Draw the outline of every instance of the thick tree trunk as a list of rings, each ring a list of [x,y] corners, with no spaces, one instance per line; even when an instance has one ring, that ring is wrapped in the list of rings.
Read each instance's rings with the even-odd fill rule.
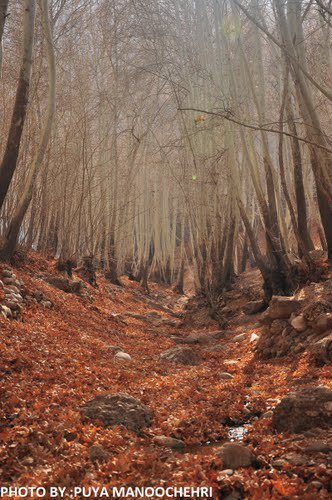
[[[24,0],[24,32],[23,55],[16,94],[13,112],[6,146],[2,162],[0,166],[0,208],[2,207],[17,165],[17,161],[18,157],[23,129],[27,110],[30,84],[32,63],[32,56],[34,36],[35,12],[35,0]]]

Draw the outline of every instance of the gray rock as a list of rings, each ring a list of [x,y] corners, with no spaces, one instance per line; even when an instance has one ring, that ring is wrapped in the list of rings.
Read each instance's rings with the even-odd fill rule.
[[[113,394],[99,395],[88,402],[81,408],[81,414],[83,418],[86,418],[96,422],[101,421],[107,426],[122,425],[133,431],[138,432],[143,428],[151,425],[153,416],[153,412],[139,400],[133,397],[123,393]]]
[[[317,453],[321,452],[324,453],[328,453],[332,451],[332,447],[326,442],[318,440],[314,441],[304,448],[303,451],[309,453]]]
[[[225,372],[223,372],[219,374],[219,378],[225,380],[230,380],[234,378],[234,376],[229,373]]]
[[[295,452],[291,452],[283,456],[284,461],[286,461],[292,465],[296,466],[300,466],[305,464],[307,461],[306,457],[300,454]]]
[[[3,278],[3,280],[2,280],[5,285],[14,285],[15,287],[16,283],[16,280],[14,278],[10,277],[5,277],[7,278]]]
[[[1,273],[2,277],[5,278],[12,278],[13,274],[11,270],[7,269],[4,269]]]
[[[250,337],[250,343],[254,342],[258,340],[259,340],[260,337],[257,334],[253,333],[252,333]]]
[[[184,441],[170,437],[164,436],[157,436],[154,438],[154,442],[159,445],[162,446],[174,449],[182,449],[186,446],[185,445]]]
[[[317,364],[332,364],[332,333],[310,346],[308,350],[312,355]]]
[[[325,486],[319,481],[311,481],[308,485],[306,489],[306,491],[311,491],[320,490]]]
[[[128,353],[120,351],[115,354],[114,358],[121,361],[129,362],[133,359],[131,357]]]
[[[300,433],[315,427],[329,427],[332,423],[332,406],[330,409],[329,404],[332,404],[332,390],[326,387],[321,386],[317,387],[308,387],[289,394],[281,400],[274,410],[273,414],[272,423],[273,427],[279,432],[283,432]]]
[[[197,365],[200,360],[198,353],[192,349],[188,347],[175,347],[161,353],[160,358],[163,360],[171,362],[178,363],[186,365]]]
[[[218,456],[222,459],[224,467],[230,469],[236,469],[240,467],[248,467],[252,465],[255,461],[255,457],[249,448],[243,445],[235,443],[229,442],[223,445],[217,453]]]
[[[233,340],[235,342],[240,342],[246,339],[247,338],[247,334],[245,333],[241,333],[243,334],[240,334],[234,337]]]
[[[108,347],[109,350],[116,353],[117,352],[124,352],[122,348],[118,346],[112,345]]]
[[[208,353],[215,353],[224,351],[226,348],[226,346],[218,344],[218,345],[204,347],[203,352]]]
[[[53,305],[51,301],[43,300],[39,303],[45,308],[50,309],[54,306]]]

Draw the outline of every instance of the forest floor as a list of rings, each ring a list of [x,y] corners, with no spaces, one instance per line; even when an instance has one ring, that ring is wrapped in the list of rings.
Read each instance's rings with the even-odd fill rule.
[[[193,300],[191,309],[184,309],[189,298],[177,295],[168,287],[152,284],[149,296],[136,283],[123,278],[124,287],[111,286],[105,279],[98,277],[98,289],[87,286],[85,297],[65,293],[47,284],[41,277],[45,273],[56,274],[55,263],[33,254],[27,262],[13,270],[24,283],[29,293],[40,292],[54,304],[50,310],[32,302],[24,310],[21,321],[0,319],[0,482],[2,486],[38,486],[55,485],[69,488],[76,485],[103,486],[212,486],[215,498],[253,498],[328,498],[331,491],[331,468],[325,453],[316,453],[304,464],[295,465],[283,457],[288,454],[297,453],[310,439],[310,435],[277,434],[272,428],[270,415],[263,417],[289,390],[308,384],[332,386],[331,371],[326,367],[313,367],[307,353],[271,360],[257,360],[252,334],[260,335],[259,315],[248,316],[240,310],[252,295],[258,294],[261,285],[257,271],[250,271],[238,278],[233,291],[228,294],[228,325],[225,335],[218,340],[221,350],[206,349],[206,345],[190,345],[201,357],[201,362],[195,366],[170,363],[159,358],[162,352],[177,345],[176,340],[190,332],[210,332],[219,330],[218,324],[209,317],[207,309],[196,308]],[[154,412],[153,424],[138,435],[122,427],[106,427],[82,421],[79,410],[82,405],[99,394],[124,392],[139,399]],[[231,439],[243,442],[253,450],[257,459],[256,466],[224,473],[221,460],[216,453],[221,444]],[[155,440],[156,436],[166,436],[184,440],[185,448],[177,451],[160,445]],[[100,444],[109,454],[106,460],[93,460],[90,447]],[[111,346],[119,346],[132,357],[131,362],[116,361]],[[313,480],[321,483],[320,491],[312,491],[308,486]],[[220,379],[220,372],[227,372],[234,376],[229,380]],[[234,337],[244,332],[248,335],[240,341],[234,341]],[[279,458],[284,462],[281,468],[273,465]]]

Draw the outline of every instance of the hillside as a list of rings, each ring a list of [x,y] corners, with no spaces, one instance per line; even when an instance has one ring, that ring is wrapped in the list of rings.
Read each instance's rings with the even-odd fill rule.
[[[123,277],[124,287],[114,286],[98,275],[98,289],[86,284],[79,294],[66,293],[47,283],[50,278],[63,278],[55,269],[55,261],[50,261],[32,252],[27,261],[14,268],[2,265],[0,272],[11,270],[20,282],[24,299],[18,320],[0,318],[1,427],[0,470],[2,486],[58,486],[70,488],[76,486],[201,486],[213,487],[214,498],[328,498],[331,492],[331,465],[328,452],[332,445],[332,432],[317,428],[295,433],[277,432],[272,425],[272,410],[287,393],[307,387],[323,385],[332,388],[330,365],[315,362],[303,343],[303,351],[269,359],[258,348],[267,329],[263,314],[249,315],[243,311],[259,291],[261,284],[257,271],[249,271],[238,277],[222,311],[228,324],[223,331],[209,316],[204,304],[197,305],[197,299],[178,295],[165,286],[152,284],[150,296],[143,292],[138,284]],[[138,399],[153,412],[151,425],[137,432],[122,426],[106,426],[101,422],[83,418],[80,408],[97,395],[125,393]],[[255,459],[249,468],[225,467],[217,449],[228,440],[242,443],[254,453]],[[306,306],[331,302],[331,279],[307,287],[301,291]],[[173,347],[189,349],[193,357],[183,362],[172,362],[160,358],[161,353]],[[118,352],[129,353],[131,360],[116,358]]]

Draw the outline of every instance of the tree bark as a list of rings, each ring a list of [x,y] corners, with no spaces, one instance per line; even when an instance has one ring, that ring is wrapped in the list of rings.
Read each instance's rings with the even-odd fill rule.
[[[23,25],[24,29],[23,40],[23,54],[16,95],[7,142],[2,162],[0,166],[0,210],[3,205],[7,193],[16,168],[25,118],[27,111],[31,75],[35,17],[35,0],[24,0],[24,18]]]

